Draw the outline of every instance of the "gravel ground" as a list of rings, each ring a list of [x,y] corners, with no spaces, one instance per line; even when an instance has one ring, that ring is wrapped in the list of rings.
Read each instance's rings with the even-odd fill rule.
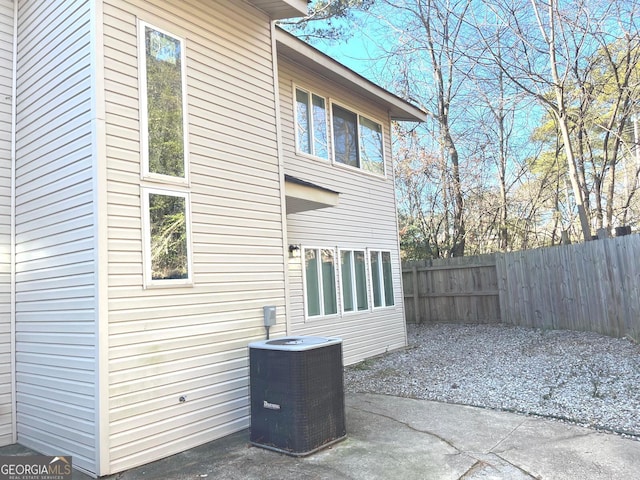
[[[345,368],[345,388],[347,392],[362,392],[379,393],[477,406],[549,417],[640,438],[640,346],[626,339],[617,339],[592,333],[542,330],[498,325],[408,325],[409,349],[385,355]]]

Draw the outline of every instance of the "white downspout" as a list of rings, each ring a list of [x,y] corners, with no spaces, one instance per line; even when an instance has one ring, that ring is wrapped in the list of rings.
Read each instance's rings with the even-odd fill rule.
[[[10,154],[11,158],[10,217],[10,313],[11,365],[11,391],[12,413],[12,437],[13,443],[17,443],[17,406],[16,383],[16,123],[17,115],[16,111],[17,105],[17,58],[18,36],[18,0],[14,0],[13,36],[11,112],[11,139]]]

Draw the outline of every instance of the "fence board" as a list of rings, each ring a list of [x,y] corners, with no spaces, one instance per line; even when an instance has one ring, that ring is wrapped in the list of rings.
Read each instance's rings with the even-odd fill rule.
[[[566,329],[590,331],[619,337],[627,336],[640,341],[640,234],[611,239],[605,239],[574,245],[569,245],[511,253],[404,263],[403,268],[403,280],[406,287],[411,286],[404,296],[408,322],[501,323],[547,329]]]

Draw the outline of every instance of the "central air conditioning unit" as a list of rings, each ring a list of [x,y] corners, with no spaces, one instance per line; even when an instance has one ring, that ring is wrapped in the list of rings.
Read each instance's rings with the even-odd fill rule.
[[[250,442],[254,445],[294,456],[304,456],[346,438],[342,351],[342,339],[334,338],[300,336],[249,343],[251,412]]]

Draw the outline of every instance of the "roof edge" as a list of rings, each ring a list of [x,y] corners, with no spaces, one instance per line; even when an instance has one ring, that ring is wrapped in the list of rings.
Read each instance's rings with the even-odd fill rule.
[[[427,121],[427,113],[421,109],[364,77],[341,63],[283,29],[277,25],[276,32],[276,40],[278,53],[295,61],[305,60],[304,64],[313,70],[325,76],[332,78],[339,78],[338,83],[352,89],[369,98],[374,97],[383,102],[388,109],[393,120],[401,121],[422,122]]]

